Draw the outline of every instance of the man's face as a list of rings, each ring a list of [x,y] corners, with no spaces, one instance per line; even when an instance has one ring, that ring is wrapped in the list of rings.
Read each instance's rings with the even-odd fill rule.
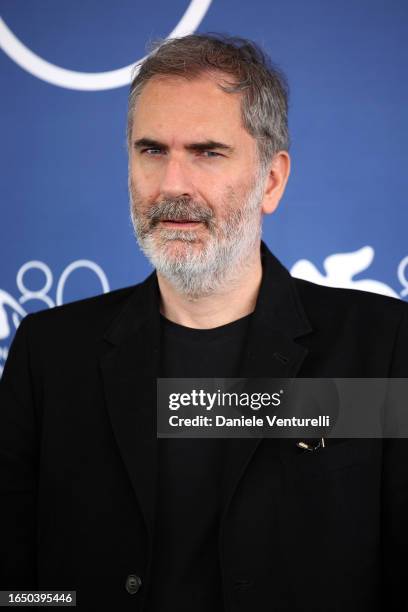
[[[256,143],[242,125],[240,95],[224,93],[211,77],[204,76],[191,80],[175,77],[155,77],[146,84],[136,104],[130,148],[130,191],[133,223],[138,241],[142,249],[158,270],[182,292],[197,295],[207,294],[213,291],[248,259],[249,251],[259,245],[263,186],[260,179]]]

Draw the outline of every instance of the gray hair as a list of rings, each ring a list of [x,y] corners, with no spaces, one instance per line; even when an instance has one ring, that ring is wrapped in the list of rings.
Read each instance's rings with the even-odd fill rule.
[[[152,51],[140,65],[135,67],[136,73],[131,82],[128,103],[127,137],[129,146],[132,131],[134,111],[137,99],[146,83],[155,76],[180,76],[190,80],[196,78],[204,73],[229,75],[232,79],[217,84],[227,93],[242,93],[241,113],[244,127],[257,141],[259,158],[262,169],[266,169],[276,152],[289,149],[288,116],[288,87],[286,78],[282,71],[272,64],[264,52],[253,42],[246,39],[215,34],[196,34],[167,40],[155,44]]]

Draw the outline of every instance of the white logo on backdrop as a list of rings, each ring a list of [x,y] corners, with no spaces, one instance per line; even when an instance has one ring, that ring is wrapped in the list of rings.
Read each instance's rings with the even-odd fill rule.
[[[329,256],[324,260],[323,265],[326,275],[322,274],[313,263],[305,259],[299,260],[292,266],[291,271],[292,276],[330,287],[335,287],[356,289],[397,298],[402,298],[408,295],[408,256],[404,257],[397,268],[397,277],[403,288],[399,294],[392,288],[385,283],[372,279],[353,279],[356,275],[366,270],[371,264],[374,258],[375,252],[371,246],[366,246],[354,252],[342,253],[336,253]]]
[[[111,89],[129,85],[133,68],[142,62],[144,58],[130,65],[110,71],[91,73],[69,70],[48,62],[33,52],[19,40],[0,17],[0,45],[8,56],[23,69],[38,78],[54,85],[70,89],[90,91]],[[193,33],[200,24],[207,12],[212,0],[191,0],[188,7],[177,25],[166,38],[175,38]]]
[[[23,305],[32,300],[39,301],[49,308],[63,304],[66,283],[73,272],[79,269],[88,269],[95,274],[100,282],[103,293],[110,291],[109,283],[105,273],[99,265],[90,260],[81,259],[73,262],[66,267],[59,278],[56,286],[54,299],[49,293],[53,285],[53,275],[48,265],[41,261],[32,260],[25,263],[19,270],[16,277],[16,284],[21,296],[16,298],[0,288],[0,342],[10,339],[27,313]],[[44,281],[39,289],[30,289],[24,280],[27,272],[38,269],[43,275]],[[8,346],[0,345],[0,377],[8,352]]]

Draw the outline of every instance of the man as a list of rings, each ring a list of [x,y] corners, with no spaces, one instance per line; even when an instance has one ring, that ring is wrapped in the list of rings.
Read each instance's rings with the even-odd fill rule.
[[[262,218],[276,209],[289,176],[286,85],[283,77],[251,42],[218,36],[194,35],[165,42],[145,60],[131,85],[128,120],[129,178],[132,220],[139,245],[156,269],[142,284],[26,317],[18,330],[2,380],[0,420],[1,589],[76,589],[78,606],[82,610],[211,611],[347,611],[408,610],[404,558],[408,540],[408,452],[406,440],[338,440],[310,454],[291,440],[256,439],[156,439],[156,377],[407,377],[408,307],[402,302],[359,292],[325,288],[292,278],[261,241]]]

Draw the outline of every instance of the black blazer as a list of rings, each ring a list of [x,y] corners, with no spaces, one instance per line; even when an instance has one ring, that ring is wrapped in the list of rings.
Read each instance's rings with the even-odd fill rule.
[[[160,351],[159,309],[157,280],[155,272],[141,284],[27,316],[18,328],[0,386],[0,589],[76,589],[79,610],[141,610],[149,581],[156,483],[157,447],[155,424],[155,393]],[[280,611],[364,612],[408,610],[407,580],[408,522],[408,440],[345,440],[314,453],[300,452],[293,440],[231,439],[225,464],[219,550],[226,612]],[[356,291],[332,289],[293,279],[263,244],[263,280],[251,326],[241,376],[253,377],[408,377],[408,306],[401,301]]]

